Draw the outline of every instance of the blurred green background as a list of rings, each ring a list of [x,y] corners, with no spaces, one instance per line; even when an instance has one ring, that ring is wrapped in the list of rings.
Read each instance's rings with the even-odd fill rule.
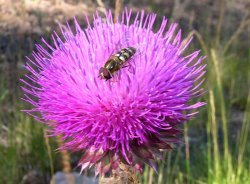
[[[203,87],[209,91],[201,100],[207,102],[207,106],[203,107],[198,116],[181,127],[184,133],[181,138],[186,144],[177,145],[174,150],[165,154],[165,163],[159,162],[159,174],[146,166],[140,181],[145,184],[180,184],[184,183],[211,184],[250,184],[250,143],[249,139],[250,119],[250,0],[175,0],[143,0],[139,1],[125,0],[123,5],[136,11],[143,9],[147,12],[153,12],[158,14],[155,29],[160,25],[162,17],[166,16],[172,22],[178,22],[180,27],[183,31],[183,38],[194,35],[194,39],[189,49],[190,51],[200,48],[207,57],[207,66],[206,82]],[[72,25],[72,19],[75,15],[83,28],[87,25],[83,15],[91,16],[97,9],[102,13],[107,9],[115,10],[115,0],[50,0],[0,0],[0,7],[0,184],[24,183],[41,184],[50,182],[51,178],[56,172],[61,171],[65,173],[80,171],[76,166],[81,154],[72,154],[65,152],[59,152],[55,150],[61,143],[59,138],[48,137],[44,126],[19,110],[29,106],[20,100],[22,94],[19,80],[26,72],[23,67],[26,60],[24,56],[30,56],[36,43],[41,43],[40,38],[43,37],[51,41],[51,32],[58,29],[57,23],[65,23],[67,19]],[[85,171],[84,176],[93,177],[92,171]],[[72,179],[70,183],[74,183]]]

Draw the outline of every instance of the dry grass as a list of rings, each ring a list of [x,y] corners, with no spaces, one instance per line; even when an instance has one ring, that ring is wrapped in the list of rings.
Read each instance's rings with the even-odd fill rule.
[[[27,0],[23,1],[7,0],[0,0],[0,34],[5,34],[10,32],[14,30],[18,31],[18,33],[36,33],[40,34],[45,31],[51,31],[51,25],[56,24],[59,22],[63,22],[63,23],[67,20],[71,19],[75,16],[83,17],[83,15],[91,15],[96,10],[96,6],[89,1],[84,1],[87,3],[74,2],[70,2],[54,0]]]

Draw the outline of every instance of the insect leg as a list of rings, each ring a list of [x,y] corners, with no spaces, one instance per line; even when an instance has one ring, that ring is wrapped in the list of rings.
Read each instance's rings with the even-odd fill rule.
[[[130,59],[132,60],[128,63],[128,70],[129,72],[134,74],[135,72],[135,67],[134,69],[135,65],[134,59]],[[133,62],[133,64],[130,63]]]
[[[115,74],[114,74],[111,79],[111,82],[118,82],[120,79],[120,72],[119,72]]]

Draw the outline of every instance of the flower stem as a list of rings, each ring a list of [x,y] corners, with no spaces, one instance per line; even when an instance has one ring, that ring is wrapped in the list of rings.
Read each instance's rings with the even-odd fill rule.
[[[122,163],[120,163],[119,168],[117,170],[113,170],[112,173],[113,174],[109,177],[100,177],[99,180],[99,184],[118,184],[116,183],[123,184],[140,184],[140,182],[135,170],[133,167],[126,165]]]

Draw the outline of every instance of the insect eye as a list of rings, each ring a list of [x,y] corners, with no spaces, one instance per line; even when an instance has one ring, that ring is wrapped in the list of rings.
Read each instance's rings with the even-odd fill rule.
[[[101,69],[100,67],[99,74],[103,79],[110,79],[111,77],[110,73],[109,72],[106,68],[102,67]]]

